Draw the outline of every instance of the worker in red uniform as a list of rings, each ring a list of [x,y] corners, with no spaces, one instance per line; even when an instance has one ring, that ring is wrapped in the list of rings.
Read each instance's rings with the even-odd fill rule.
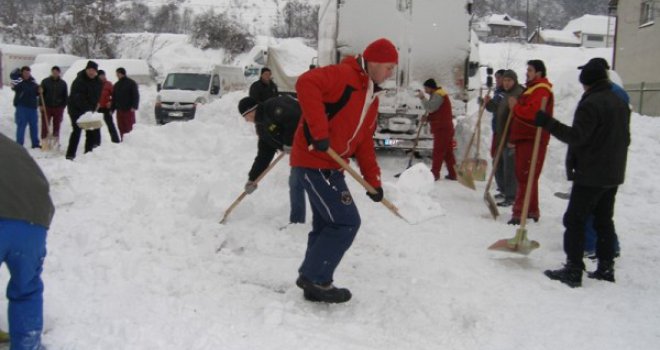
[[[524,199],[527,188],[528,175],[531,168],[531,164],[536,127],[534,123],[536,113],[541,109],[542,98],[547,98],[547,105],[545,111],[549,116],[553,116],[553,109],[554,99],[551,85],[546,76],[547,71],[544,62],[540,60],[529,60],[528,63],[526,76],[527,80],[526,88],[518,99],[511,97],[508,102],[513,113],[510,137],[510,141],[515,147],[515,173],[518,185],[512,215],[509,224],[518,225],[520,222]],[[528,216],[535,221],[539,221],[540,213],[538,195],[538,181],[544,162],[550,135],[547,131],[543,131],[538,152],[535,174],[532,184]]]
[[[433,137],[433,158],[431,171],[436,181],[440,179],[440,172],[443,161],[446,162],[448,173],[444,179],[457,180],[455,169],[456,162],[452,145],[454,134],[453,116],[451,102],[448,94],[442,87],[438,87],[434,79],[429,79],[424,82],[424,92],[419,91],[418,95],[428,115],[421,122],[428,120]],[[424,93],[429,94],[428,101]]]

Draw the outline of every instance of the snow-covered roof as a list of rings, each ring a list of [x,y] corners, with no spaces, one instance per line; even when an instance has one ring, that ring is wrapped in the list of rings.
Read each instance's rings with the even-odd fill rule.
[[[572,20],[565,26],[564,30],[574,33],[579,33],[599,35],[608,35],[613,36],[615,31],[616,17],[609,17],[609,31],[608,28],[608,16],[598,15],[585,15],[583,16]]]
[[[483,21],[489,25],[511,26],[518,27],[526,27],[526,24],[523,22],[515,19],[507,14],[492,14],[485,17]]]
[[[35,47],[19,45],[7,44],[0,43],[0,51],[4,53],[9,53],[19,55],[37,55],[43,53],[55,53],[58,51],[52,48]]]
[[[542,40],[547,43],[569,44],[574,45],[580,45],[581,43],[580,39],[578,38],[571,32],[563,30],[541,29],[539,34]]]

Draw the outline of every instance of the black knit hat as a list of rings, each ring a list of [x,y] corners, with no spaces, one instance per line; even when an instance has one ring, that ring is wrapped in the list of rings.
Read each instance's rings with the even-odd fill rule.
[[[581,68],[581,72],[579,76],[579,81],[584,85],[590,86],[599,81],[608,79],[607,70],[601,61],[593,59],[586,64]]]
[[[248,96],[240,100],[238,106],[239,113],[243,116],[252,111],[258,107],[258,102],[253,98]]]
[[[98,71],[98,64],[96,62],[89,60],[91,61],[88,61],[86,66],[85,69],[89,69],[91,68]]]
[[[438,89],[437,84],[435,80],[431,78],[431,79],[426,80],[423,84],[424,87],[427,87],[433,89]]]

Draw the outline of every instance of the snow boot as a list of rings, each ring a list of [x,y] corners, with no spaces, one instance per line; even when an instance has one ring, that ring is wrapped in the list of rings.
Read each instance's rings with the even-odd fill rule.
[[[296,281],[296,285],[304,291],[303,295],[306,300],[314,302],[337,303],[341,303],[349,301],[352,295],[348,289],[344,288],[337,288],[330,283],[319,285],[312,282],[303,276],[301,275]]]
[[[502,201],[497,203],[496,205],[499,207],[509,207],[513,205],[514,204],[514,200],[509,199],[505,199]]]
[[[572,288],[579,287],[581,286],[583,266],[570,261],[568,261],[563,268],[556,270],[546,270],[544,273],[547,277],[553,280],[557,280],[567,285]]]
[[[587,277],[593,279],[608,281],[613,283],[615,282],[614,271],[614,261],[599,261],[597,268],[595,271],[587,273]]]

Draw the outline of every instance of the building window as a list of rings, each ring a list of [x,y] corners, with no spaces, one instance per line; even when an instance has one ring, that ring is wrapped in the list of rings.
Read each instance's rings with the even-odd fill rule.
[[[642,3],[640,18],[640,26],[645,26],[654,24],[654,8],[655,0],[644,0]]]
[[[600,35],[586,35],[586,40],[588,41],[599,42],[603,42],[604,40],[604,36]]]

